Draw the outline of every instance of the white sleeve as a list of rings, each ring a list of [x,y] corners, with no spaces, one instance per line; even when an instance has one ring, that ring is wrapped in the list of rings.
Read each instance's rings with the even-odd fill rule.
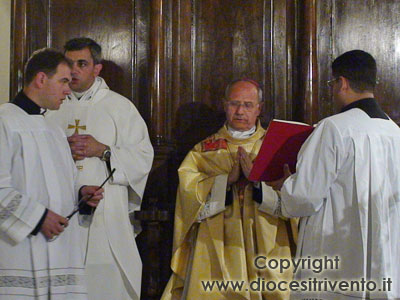
[[[279,192],[274,191],[271,187],[267,185],[263,182],[261,182],[262,194],[262,203],[259,205],[258,209],[263,212],[276,216],[280,216],[280,199]]]
[[[13,147],[13,143],[10,135],[10,131],[6,129],[6,126],[0,118],[0,204],[0,232],[6,236],[14,243],[19,243],[33,231],[42,217],[46,208],[44,206],[27,195],[20,192],[13,183],[16,180],[23,180],[23,178],[13,178],[12,173],[13,165],[12,167],[13,158],[19,154],[14,150],[23,145],[16,145]],[[17,172],[19,176],[24,177],[24,170],[20,168]]]
[[[119,185],[130,186],[140,198],[142,198],[148,176],[151,169],[154,153],[149,137],[147,127],[143,119],[133,104],[129,102],[119,108],[115,114],[114,118],[117,133],[115,145],[109,145],[111,152],[110,165],[111,163],[111,169],[115,168],[116,170],[110,182],[111,185]]]
[[[327,118],[318,125],[302,147],[298,156],[297,169],[296,173],[287,178],[282,187],[281,192],[281,207],[282,215],[286,217],[299,217],[310,216],[319,211],[323,204],[326,197],[327,197],[332,184],[336,180],[338,172],[342,163],[344,155],[343,150],[343,140],[340,132],[334,123]]]
[[[121,165],[115,157],[115,152],[114,147],[116,146],[110,146],[111,151],[111,155],[110,162],[111,170],[115,168],[115,172],[110,180],[110,184],[129,186],[129,182],[127,177],[126,176],[122,171],[123,169]]]
[[[209,195],[208,194],[207,200],[203,208],[200,212],[198,217],[198,221],[200,222],[205,219],[211,217],[220,213],[225,210],[226,190],[227,186],[228,174],[217,175],[215,179],[214,184]]]

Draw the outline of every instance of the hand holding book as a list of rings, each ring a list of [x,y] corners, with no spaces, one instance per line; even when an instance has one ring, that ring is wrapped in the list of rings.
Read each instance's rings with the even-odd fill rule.
[[[283,177],[279,179],[274,181],[266,182],[267,185],[272,187],[274,191],[280,191],[282,187],[284,182],[292,173],[291,174],[290,169],[288,165],[289,164],[284,164],[283,171],[284,175]]]

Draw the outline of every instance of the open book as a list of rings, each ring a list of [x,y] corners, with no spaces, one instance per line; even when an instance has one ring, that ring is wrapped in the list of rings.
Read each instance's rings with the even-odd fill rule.
[[[277,180],[283,177],[283,168],[284,164],[288,164],[292,173],[296,171],[297,155],[302,145],[315,128],[307,124],[297,122],[280,120],[273,119],[270,123],[267,129],[265,137],[262,145],[253,165],[249,178],[251,181],[272,181]]]

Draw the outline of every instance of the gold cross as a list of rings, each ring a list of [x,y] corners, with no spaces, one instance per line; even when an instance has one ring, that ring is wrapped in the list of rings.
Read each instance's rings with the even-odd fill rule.
[[[75,129],[74,135],[75,134],[79,134],[79,129],[86,130],[86,125],[79,126],[80,121],[79,119],[75,119],[75,126],[70,124],[68,124],[68,129]]]

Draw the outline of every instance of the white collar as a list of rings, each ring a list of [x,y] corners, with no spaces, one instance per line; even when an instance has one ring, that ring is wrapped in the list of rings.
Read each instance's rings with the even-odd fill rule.
[[[88,91],[80,92],[76,92],[72,91],[72,92],[77,99],[79,99]]]
[[[240,139],[244,139],[248,138],[254,134],[256,130],[256,126],[253,126],[250,130],[244,131],[238,131],[232,128],[228,125],[228,131],[233,138]]]
[[[83,92],[76,92],[72,91],[72,95],[76,97],[76,99],[82,101],[89,100],[96,94],[100,87],[102,83],[102,81],[100,77],[96,77],[91,87],[87,90]]]

